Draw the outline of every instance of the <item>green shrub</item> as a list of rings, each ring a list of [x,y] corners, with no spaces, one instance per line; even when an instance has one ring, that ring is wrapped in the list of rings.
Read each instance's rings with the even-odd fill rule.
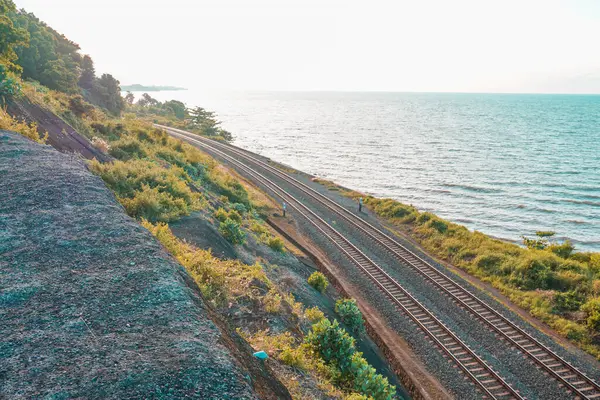
[[[141,191],[137,191],[132,198],[119,198],[129,216],[141,219],[145,219],[152,222],[158,222],[156,221],[166,222],[174,220],[184,215],[190,214],[188,206],[184,200],[179,198],[175,198],[168,193],[162,192],[157,188],[151,188],[147,185],[144,185]]]
[[[318,290],[319,292],[324,293],[326,289],[329,284],[325,275],[320,272],[316,271],[309,276],[308,280],[307,280],[309,285]]]
[[[586,313],[586,320],[587,326],[591,329],[596,331],[600,331],[600,298],[592,298],[583,305],[581,309]]]
[[[114,191],[117,197],[130,215],[139,218],[144,218],[152,222],[173,220],[192,211],[201,208],[201,195],[190,190],[185,180],[185,173],[178,167],[165,168],[152,162],[140,160],[133,160],[126,162],[119,161],[103,164],[94,160],[89,163],[90,170],[101,177],[110,189]]]
[[[231,206],[232,209],[236,211],[240,214],[242,215],[248,212],[247,208],[244,204],[240,203],[233,203]]]
[[[380,199],[369,197],[366,202],[371,206],[372,206],[375,212],[380,215],[387,218],[398,219],[403,218],[407,216],[415,211],[414,207],[408,206],[395,201],[391,199]]]
[[[250,230],[254,233],[258,235],[268,234],[269,233],[267,228],[261,223],[257,221],[252,221],[250,225]]]
[[[564,243],[560,244],[552,244],[547,248],[555,254],[562,258],[569,258],[573,252],[575,248],[569,240],[566,240]]]
[[[475,258],[475,265],[488,273],[493,273],[497,272],[504,259],[503,255],[495,254],[483,254]]]
[[[557,266],[557,262],[551,256],[540,253],[530,255],[521,261],[516,267],[512,275],[512,282],[525,289],[530,290],[538,288],[541,289],[548,289],[552,288],[553,275],[553,271]]]
[[[125,161],[136,158],[144,158],[148,155],[142,143],[138,140],[134,138],[130,137],[125,137],[123,138],[111,143],[111,149],[109,154],[114,157],[122,161]]]
[[[242,223],[242,216],[235,210],[230,210],[228,213],[228,218],[240,224]]]
[[[369,397],[366,396],[361,394],[356,393],[352,393],[349,395],[344,397],[344,400],[370,400]]]
[[[268,293],[264,296],[262,301],[266,311],[270,313],[277,313],[281,310],[281,306],[282,298],[281,296],[275,289],[271,288]]]
[[[295,368],[304,369],[306,368],[306,362],[304,353],[301,347],[296,347],[294,348],[290,347],[286,347],[278,354],[277,358],[285,364]]]
[[[3,103],[6,98],[13,96],[19,93],[21,89],[20,85],[17,80],[8,72],[8,68],[4,65],[0,64],[0,98],[2,101],[0,104]]]
[[[391,400],[395,396],[396,388],[389,384],[388,380],[381,375],[363,358],[361,353],[356,351],[355,341],[344,329],[340,328],[337,321],[331,323],[328,319],[324,319],[313,325],[311,330],[305,338],[305,342],[327,363],[336,367],[341,372],[340,378],[351,390],[372,398],[376,400]]]
[[[379,374],[377,374],[375,369],[363,358],[361,353],[357,352],[353,354],[351,361],[350,373],[354,389],[371,398],[378,400],[390,400],[394,398],[397,389],[392,385],[389,384],[388,379]]]
[[[448,226],[447,223],[439,219],[431,219],[426,225],[436,230],[440,233],[444,234],[448,230]]]
[[[325,316],[323,312],[316,306],[315,307],[309,308],[304,311],[304,315],[308,320],[310,322],[313,324],[319,322],[325,318]]]
[[[349,335],[346,331],[339,327],[339,323],[335,320],[332,324],[328,319],[325,319],[313,325],[311,330],[305,338],[305,340],[322,359],[328,363],[334,362],[343,374],[349,371],[352,360],[352,356],[355,352],[355,339]]]
[[[434,214],[427,212],[420,214],[419,215],[416,220],[418,224],[422,225],[424,224],[433,218],[437,217]]]
[[[234,203],[240,203],[249,206],[250,204],[248,194],[246,190],[240,182],[228,176],[224,177],[214,172],[211,175],[211,181],[217,186],[217,190],[223,195],[226,196],[228,201]]]
[[[228,218],[228,212],[224,209],[221,207],[215,211],[213,215],[218,221],[223,222]]]
[[[242,220],[242,217],[237,211],[233,210],[227,211],[221,207],[220,208],[216,210],[214,214],[215,218],[221,222],[225,222],[225,220],[230,219],[239,224],[241,224]]]
[[[356,303],[356,299],[341,299],[336,302],[335,309],[336,313],[340,316],[341,321],[355,334],[360,333],[364,331],[364,321],[361,313]]]
[[[572,290],[564,293],[560,292],[555,293],[553,300],[554,303],[553,312],[560,314],[566,311],[575,311],[579,310],[585,299],[585,296],[574,290]]]
[[[267,245],[272,249],[275,251],[280,252],[284,252],[285,249],[283,240],[281,238],[273,236],[270,236],[268,240],[267,241]]]
[[[223,236],[226,239],[233,244],[240,244],[244,243],[245,239],[245,234],[238,223],[228,218],[224,222],[220,222],[219,231]]]

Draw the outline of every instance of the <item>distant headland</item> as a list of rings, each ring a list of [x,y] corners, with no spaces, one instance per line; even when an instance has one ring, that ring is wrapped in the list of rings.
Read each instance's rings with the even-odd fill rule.
[[[133,84],[131,85],[122,85],[121,88],[122,91],[144,91],[148,92],[161,91],[173,91],[188,90],[185,88],[173,86],[159,86],[149,85]]]

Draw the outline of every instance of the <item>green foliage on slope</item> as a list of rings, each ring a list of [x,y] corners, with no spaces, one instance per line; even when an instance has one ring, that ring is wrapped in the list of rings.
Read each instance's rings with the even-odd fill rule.
[[[431,213],[422,213],[412,206],[403,204],[391,199],[381,199],[337,187],[342,194],[355,199],[363,196],[366,206],[416,240],[430,253],[466,271],[499,289],[515,303],[550,325],[562,335],[572,340],[600,359],[600,314],[596,306],[600,298],[600,253],[577,252],[569,241],[559,243],[551,241],[555,232],[537,231],[534,237],[523,237],[525,247],[495,239],[476,231],[472,232],[465,227],[442,219]],[[321,181],[326,187],[335,184]]]

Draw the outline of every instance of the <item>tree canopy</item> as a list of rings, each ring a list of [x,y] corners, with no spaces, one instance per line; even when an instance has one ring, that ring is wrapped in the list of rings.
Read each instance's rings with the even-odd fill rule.
[[[13,63],[19,58],[15,50],[18,46],[26,46],[29,40],[28,32],[27,31],[16,26],[9,16],[9,13],[14,13],[15,9],[15,5],[12,0],[0,0],[0,64],[4,65],[7,69],[20,70],[17,64]]]
[[[119,115],[125,106],[119,82],[108,73],[97,79],[93,61],[90,56],[80,54],[80,46],[41,21],[33,14],[17,9],[12,0],[0,0],[0,66],[3,67],[0,74],[0,96],[11,95],[18,91],[18,73],[24,79],[37,81],[48,88],[72,95],[83,95],[88,101],[104,108],[112,114]],[[8,72],[13,70],[13,76]]]

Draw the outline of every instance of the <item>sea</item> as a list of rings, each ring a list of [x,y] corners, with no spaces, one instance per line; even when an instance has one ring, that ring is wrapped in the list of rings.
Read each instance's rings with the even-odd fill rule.
[[[189,90],[149,93],[161,101],[175,99],[216,112],[224,128],[233,134],[234,144],[309,173],[375,196],[392,198],[495,237],[520,244],[522,235],[531,236],[538,230],[555,231],[557,241],[570,239],[579,251],[600,251],[600,95],[497,94],[353,92],[223,92]]]

